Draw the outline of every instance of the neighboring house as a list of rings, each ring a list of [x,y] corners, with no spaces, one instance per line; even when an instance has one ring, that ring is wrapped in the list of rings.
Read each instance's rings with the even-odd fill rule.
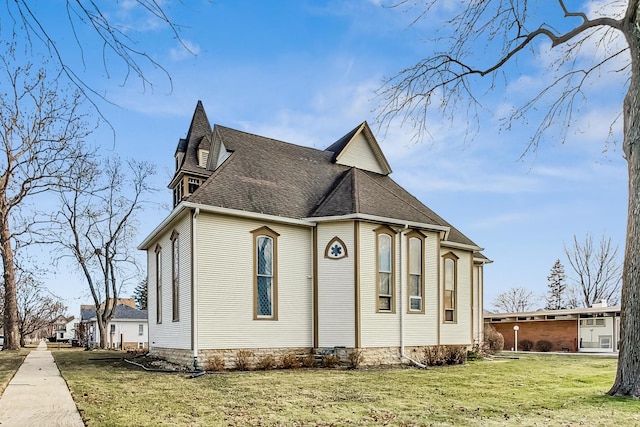
[[[124,304],[118,304],[115,309],[115,313],[113,317],[106,327],[107,339],[108,347],[112,348],[131,349],[135,348],[139,349],[148,347],[148,315],[147,310],[140,310]],[[100,333],[97,320],[95,306],[89,305],[83,305],[81,308],[81,321],[84,325],[83,328],[87,335],[87,345],[92,346],[100,343]]]
[[[587,352],[619,352],[618,344],[620,339],[620,306],[608,307],[606,301],[588,308],[569,309],[559,310],[540,310],[533,312],[509,313],[485,313],[485,322],[493,327],[504,336],[504,350],[515,350],[515,341],[516,331],[513,326],[517,326],[518,349],[522,350],[521,341],[526,339],[536,343],[542,339],[552,343],[552,351]]]
[[[74,322],[77,321],[74,316],[69,316],[59,315],[45,326],[35,331],[27,337],[30,340],[35,340],[46,339],[54,341],[68,341],[74,338]]]
[[[64,319],[67,321],[63,323],[61,322],[56,326],[54,331],[55,335],[55,341],[72,341],[75,337],[75,323],[77,322],[75,316],[71,316]]]
[[[367,363],[399,363],[422,356],[425,346],[444,344],[470,346],[482,339],[483,319],[483,266],[490,261],[480,253],[481,248],[392,180],[390,167],[366,121],[324,150],[304,147],[216,125],[212,130],[201,102],[198,101],[186,138],[179,140],[175,156],[176,174],[169,185],[174,195],[174,209],[138,247],[147,252],[150,352],[186,365],[218,355],[229,361],[238,349],[252,349],[256,357],[268,353],[276,356],[289,352],[360,350]]]

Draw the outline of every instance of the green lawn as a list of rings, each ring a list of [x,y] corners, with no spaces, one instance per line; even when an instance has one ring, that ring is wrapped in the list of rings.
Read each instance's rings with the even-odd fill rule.
[[[615,376],[616,359],[587,356],[525,355],[518,360],[505,358],[473,362],[463,366],[427,369],[339,370],[326,369],[255,372],[230,372],[210,374],[190,380],[185,374],[149,373],[118,361],[88,359],[120,356],[119,352],[52,351],[86,423],[90,425],[187,425],[191,426],[242,425],[332,425],[393,425],[406,426],[475,425],[640,426],[640,401],[604,396]]]
[[[16,351],[0,351],[0,395],[11,380],[26,356],[30,350],[28,349],[23,349]]]

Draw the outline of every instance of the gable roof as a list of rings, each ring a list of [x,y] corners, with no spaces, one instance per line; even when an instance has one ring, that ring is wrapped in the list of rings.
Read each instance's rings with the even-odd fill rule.
[[[336,163],[348,166],[352,166],[386,175],[390,174],[392,171],[367,122],[365,121],[327,148],[326,150],[333,153],[332,161]],[[362,157],[373,157],[377,165],[374,167],[362,161]],[[359,147],[357,145],[365,145]]]
[[[333,162],[336,152],[301,146],[216,125],[212,131],[231,154],[194,193],[184,200],[190,203],[297,219],[308,219],[332,217],[354,214],[362,214],[370,216],[431,225],[449,230],[446,240],[457,243],[477,247],[475,243],[400,186],[387,175],[367,171]],[[331,146],[336,150],[343,149],[358,131],[364,129],[365,123]]]
[[[115,309],[115,313],[112,320],[147,320],[148,315],[148,311],[134,308],[123,304],[118,304]],[[96,310],[94,305],[81,305],[81,321],[88,321],[96,318]]]
[[[257,214],[312,224],[321,221],[332,221],[350,218],[443,231],[442,244],[477,251],[482,250],[475,243],[387,176],[391,170],[366,122],[358,126],[324,150],[294,144],[217,125],[206,134],[205,130],[209,123],[199,100],[187,137],[195,144],[194,137],[209,139],[212,149],[206,171],[208,175],[197,189],[185,197],[168,218],[153,231],[140,245],[139,249],[146,249],[166,222],[189,206],[219,209],[240,215]],[[343,163],[339,159],[347,153],[357,162],[357,156],[352,156],[358,150],[361,154],[363,149],[368,150],[369,160],[376,159],[378,172]],[[186,149],[184,164],[197,164],[197,149],[190,149],[191,141]],[[354,140],[358,145],[357,150],[350,152]]]

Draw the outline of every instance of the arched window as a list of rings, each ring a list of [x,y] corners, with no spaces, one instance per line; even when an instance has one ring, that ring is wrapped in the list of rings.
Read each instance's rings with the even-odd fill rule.
[[[394,296],[395,292],[394,279],[394,234],[392,230],[387,227],[380,227],[376,232],[377,263],[377,312],[395,312]]]
[[[423,300],[424,290],[424,281],[423,268],[424,264],[423,249],[423,238],[419,237],[417,232],[415,235],[408,237],[408,244],[409,262],[408,269],[408,291],[409,301],[408,308],[409,312],[424,312],[424,304]]]
[[[155,252],[155,264],[156,268],[155,272],[156,288],[156,320],[158,324],[162,323],[162,249],[160,245],[156,245]]]
[[[171,236],[172,256],[172,321],[179,321],[179,291],[180,277],[179,272],[180,268],[179,255],[179,234],[174,231]]]
[[[444,322],[456,322],[456,304],[457,282],[457,259],[459,258],[452,253],[449,253],[444,256]]]
[[[274,232],[267,227],[263,227],[254,231],[254,319],[270,319],[277,320],[277,240],[278,234]]]

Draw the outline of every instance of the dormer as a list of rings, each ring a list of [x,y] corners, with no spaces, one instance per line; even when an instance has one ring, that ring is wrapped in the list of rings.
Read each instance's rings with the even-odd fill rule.
[[[223,141],[217,128],[215,126],[212,133],[213,140],[211,145],[212,149],[211,154],[207,168],[212,171],[214,171],[229,157],[231,153],[227,149]]]
[[[183,139],[180,139],[174,155],[175,159],[175,166],[176,172],[179,170],[182,165],[184,161],[187,145],[187,140]]]
[[[209,154],[211,146],[211,139],[209,135],[205,135],[200,142],[198,146],[197,155],[198,159],[197,160],[198,167],[205,168],[207,167],[208,159]]]
[[[377,142],[366,121],[341,138],[325,150],[333,153],[333,163],[354,167],[383,175],[387,175],[391,173],[391,169]]]

